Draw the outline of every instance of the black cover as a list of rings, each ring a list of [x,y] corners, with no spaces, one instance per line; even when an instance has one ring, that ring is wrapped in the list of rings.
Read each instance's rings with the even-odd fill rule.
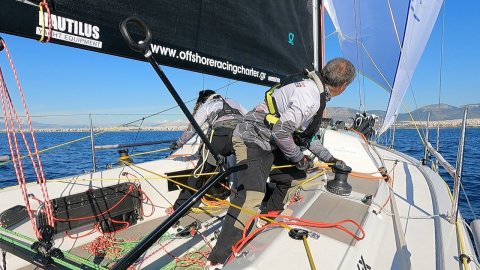
[[[48,0],[51,11],[54,28],[52,42],[84,49],[136,59],[144,60],[142,55],[129,49],[119,32],[119,24],[129,16],[136,16],[145,22],[152,30],[153,38],[152,49],[155,59],[161,64],[259,84],[271,85],[286,75],[299,72],[304,68],[312,68],[313,57],[311,0],[118,0],[114,1],[100,0]],[[37,39],[40,31],[38,0],[2,0],[0,11],[0,32]],[[170,52],[174,57],[166,56]]]
[[[55,233],[63,232],[89,224],[100,222],[102,229],[106,229],[111,230],[112,224],[107,220],[112,219],[116,221],[128,221],[130,225],[135,223],[140,214],[142,205],[138,187],[130,183],[123,183],[112,186],[96,189],[89,190],[83,193],[76,194],[63,197],[52,200],[53,213],[55,218],[62,220],[73,220],[68,222],[60,221],[55,221]],[[85,217],[91,217],[97,216],[93,218],[83,219]],[[107,213],[100,215],[108,210],[111,210]],[[38,224],[41,226],[43,221]]]
[[[25,220],[29,217],[28,214],[26,207],[22,205],[16,205],[0,213],[0,225],[5,228],[10,228],[10,227],[19,223],[24,220]]]
[[[165,173],[167,177],[182,175],[186,175],[188,176],[176,177],[172,179],[175,180],[175,181],[185,185],[188,185],[188,181],[189,175],[191,175],[193,173],[193,169],[187,169],[189,170],[184,170],[172,172]],[[170,181],[168,181],[168,191],[172,191],[177,190],[182,188],[178,185]]]

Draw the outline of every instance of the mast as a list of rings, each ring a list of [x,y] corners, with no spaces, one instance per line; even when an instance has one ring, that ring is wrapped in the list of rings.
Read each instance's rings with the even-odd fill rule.
[[[318,2],[319,1],[315,0],[312,3],[312,24],[313,44],[313,66],[315,71],[319,71],[319,52],[318,48],[320,43],[322,42],[318,40],[319,33],[318,35],[319,30],[318,23],[320,14],[318,11]]]
[[[324,65],[324,6],[322,0],[313,0],[312,5],[312,23],[313,45],[313,64],[314,70],[319,71]]]
[[[319,11],[320,17],[320,28],[321,32],[320,33],[320,41],[321,57],[320,62],[322,68],[325,64],[325,38],[324,19],[324,15],[325,7],[322,0],[320,0],[320,13]]]

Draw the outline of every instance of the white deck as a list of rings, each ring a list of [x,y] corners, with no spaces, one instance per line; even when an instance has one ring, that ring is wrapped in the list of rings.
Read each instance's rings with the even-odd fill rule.
[[[334,156],[343,160],[357,172],[371,173],[377,171],[383,162],[385,167],[393,179],[392,199],[381,213],[377,214],[380,208],[388,198],[389,188],[385,180],[378,181],[378,189],[371,193],[374,197],[374,204],[368,206],[359,201],[365,194],[358,185],[353,185],[352,195],[348,197],[341,197],[328,193],[323,186],[327,183],[325,178],[317,182],[316,188],[310,187],[302,191],[304,202],[288,207],[293,216],[305,218],[304,212],[318,213],[314,221],[330,222],[347,218],[357,218],[365,230],[366,238],[357,242],[341,231],[334,229],[315,229],[323,233],[317,241],[309,236],[308,241],[316,267],[323,269],[461,269],[458,258],[460,253],[457,244],[456,226],[445,219],[451,209],[451,202],[445,182],[435,173],[412,158],[382,147],[366,145],[353,133],[339,133],[327,130],[324,143]],[[287,230],[279,228],[264,233],[254,239],[244,250],[244,254],[233,261],[226,269],[309,269],[310,267],[303,242],[289,238]],[[463,225],[462,234],[467,246],[466,254],[475,258],[474,252]],[[370,180],[359,180],[372,187]],[[359,181],[350,176],[348,181]],[[339,234],[344,234],[343,241],[339,239]],[[334,175],[328,175],[327,179],[332,179]],[[474,264],[470,263],[471,269],[475,269]],[[349,237],[350,242],[344,240]]]

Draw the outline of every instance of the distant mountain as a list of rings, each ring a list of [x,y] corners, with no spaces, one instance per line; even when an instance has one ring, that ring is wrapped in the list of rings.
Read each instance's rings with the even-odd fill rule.
[[[457,107],[446,104],[434,104],[421,107],[411,112],[413,118],[417,121],[427,120],[429,112],[431,121],[455,120],[463,118],[464,108],[466,106]],[[342,107],[327,107],[327,117],[344,121],[354,117],[359,111],[354,109]],[[469,104],[468,117],[469,119],[480,118],[480,103],[475,104]],[[411,121],[411,116],[407,113],[402,113],[397,117],[397,121]],[[385,116],[385,111],[379,110],[366,111],[369,114],[373,114],[377,115],[381,118]]]
[[[335,120],[339,120],[349,122],[353,121],[352,120],[359,111],[355,109],[343,107],[327,107],[326,112],[326,117],[328,118],[332,118]],[[381,119],[384,115],[386,111],[378,110],[370,110],[366,112],[369,114],[374,114],[380,117]]]

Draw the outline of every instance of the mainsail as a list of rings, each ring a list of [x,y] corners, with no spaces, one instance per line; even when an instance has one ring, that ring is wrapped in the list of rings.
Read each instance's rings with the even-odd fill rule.
[[[362,73],[390,92],[390,98],[385,118],[379,133],[385,132],[394,122],[405,93],[411,81],[413,73],[426,45],[443,2],[443,0],[382,1],[368,0],[364,1],[346,0],[325,0],[325,6],[332,20],[338,34],[340,45],[345,57],[349,59],[358,69]]]
[[[153,39],[151,49],[157,61],[161,64],[180,68],[258,84],[269,85],[276,83],[284,76],[301,71],[305,68],[313,68],[313,45],[311,0],[250,0],[242,1],[232,0],[212,1],[190,0],[120,0],[116,1],[84,0],[47,0],[51,13],[49,17],[46,7],[42,9],[44,14],[40,15],[39,0],[4,0],[0,9],[0,32],[36,39],[41,37],[42,29],[48,30],[49,18],[52,26],[51,42],[93,51],[142,60],[142,56],[128,48],[119,32],[119,24],[129,16],[135,16],[145,22],[152,31]]]

